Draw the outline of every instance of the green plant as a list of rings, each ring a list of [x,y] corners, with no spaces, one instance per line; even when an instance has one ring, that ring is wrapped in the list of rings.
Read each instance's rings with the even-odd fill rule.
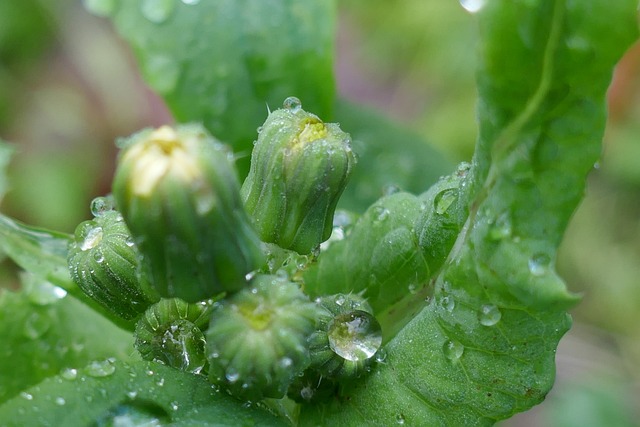
[[[135,51],[145,79],[162,96],[179,122],[201,122],[209,132],[246,155],[265,114],[264,101],[273,108],[292,94],[304,100],[304,108],[350,132],[359,161],[337,207],[354,212],[339,211],[333,218],[332,238],[309,253],[308,248],[326,238],[326,214],[299,223],[304,243],[292,246],[291,230],[270,229],[261,255],[248,242],[227,264],[219,261],[226,254],[204,237],[209,231],[233,249],[254,238],[244,211],[227,221],[244,232],[210,231],[228,218],[241,194],[233,179],[193,179],[203,167],[196,158],[162,196],[161,208],[131,202],[126,183],[114,186],[115,198],[140,252],[140,304],[149,305],[138,325],[136,345],[142,356],[133,351],[135,309],[113,299],[103,286],[111,277],[131,283],[131,259],[79,286],[71,278],[67,264],[71,236],[29,227],[0,216],[1,249],[25,269],[23,290],[0,295],[0,335],[6,342],[0,355],[0,421],[10,425],[110,425],[127,420],[154,425],[490,425],[541,402],[553,384],[555,347],[572,322],[565,310],[577,302],[554,269],[557,248],[570,217],[583,194],[585,177],[599,157],[605,114],[604,97],[615,61],[637,37],[635,1],[479,1],[478,140],[473,161],[445,171],[429,148],[377,117],[336,99],[331,74],[334,3],[327,1],[246,1],[99,1],[85,2],[94,12],[110,18]],[[349,328],[337,327],[358,320],[350,326],[379,323],[382,333],[352,334],[376,344],[364,353],[335,351],[336,343],[349,343]],[[328,365],[324,340],[339,335],[329,348],[353,364]],[[213,262],[217,271],[229,269],[229,277],[208,277],[201,270]],[[301,212],[314,212],[309,200],[292,196]],[[145,224],[130,206],[146,206],[150,222]],[[160,298],[154,290],[167,297],[187,295],[196,305]],[[368,188],[396,186],[380,199]],[[247,155],[236,163],[242,177],[248,172]],[[252,220],[275,218],[251,208]],[[95,285],[110,298],[97,297],[86,290]],[[309,169],[295,185],[307,190]],[[168,280],[175,272],[187,293]],[[157,261],[168,253],[177,266]],[[204,367],[201,349],[205,348],[210,367]],[[331,213],[335,205],[328,196],[325,211]],[[266,178],[278,184],[282,178],[275,173]],[[181,269],[180,258],[195,268]],[[293,399],[281,399],[290,382],[289,394]],[[314,171],[333,177],[331,169]]]

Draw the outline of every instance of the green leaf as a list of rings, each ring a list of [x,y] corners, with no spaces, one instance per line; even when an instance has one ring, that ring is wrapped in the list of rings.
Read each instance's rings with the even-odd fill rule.
[[[374,420],[379,426],[401,422],[412,425],[490,425],[541,402],[553,384],[555,371],[554,360],[557,343],[572,323],[564,310],[577,300],[554,271],[556,250],[570,216],[583,195],[586,175],[598,158],[605,120],[605,94],[615,62],[637,37],[636,2],[595,0],[589,2],[567,1],[498,0],[487,2],[478,15],[481,33],[480,68],[478,75],[480,136],[468,187],[469,216],[436,282],[432,302],[386,345],[387,358],[372,375],[342,391],[341,397],[326,405],[305,407],[301,415],[302,425],[356,425]]]
[[[336,104],[335,118],[340,124],[342,129],[351,134],[354,150],[358,156],[358,162],[339,203],[339,208],[361,213],[382,196],[385,190],[394,187],[416,194],[422,193],[440,177],[451,172],[455,167],[443,155],[431,146],[418,134],[405,129],[373,111],[340,99]]]
[[[133,340],[131,335],[121,330],[81,303],[69,296],[64,297],[64,292],[59,289],[32,277],[23,292],[3,291],[0,295],[0,340],[2,344],[0,351],[0,402],[7,400],[26,388],[38,383],[45,378],[56,375],[64,368],[80,368],[90,361],[99,358],[115,357],[126,360],[133,351]],[[3,421],[9,419],[0,415]]]
[[[47,379],[0,406],[0,418],[6,426],[80,426],[103,425],[137,425],[147,423],[151,425],[191,426],[285,426],[285,423],[262,409],[249,406],[216,389],[202,376],[185,373],[154,362],[137,362],[130,364],[106,361],[97,361],[74,373],[67,371],[56,377]]]
[[[308,110],[327,120],[331,118],[334,95],[334,84],[332,72],[335,4],[333,0],[310,0],[303,3],[295,0],[228,0],[202,1],[192,5],[177,1],[136,1],[120,1],[112,17],[117,29],[133,48],[145,79],[165,100],[178,122],[200,121],[218,138],[233,145],[236,152],[249,156],[252,142],[257,136],[256,128],[266,119],[268,108],[278,108],[287,96],[298,96]]]

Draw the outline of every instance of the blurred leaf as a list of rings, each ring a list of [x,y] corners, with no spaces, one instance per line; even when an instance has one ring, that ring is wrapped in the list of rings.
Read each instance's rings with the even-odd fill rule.
[[[361,212],[382,196],[384,190],[391,186],[396,186],[402,190],[416,194],[422,193],[440,177],[451,172],[455,167],[443,155],[424,141],[421,136],[397,125],[371,110],[341,100],[336,103],[336,120],[344,131],[351,134],[358,161],[350,181],[339,202],[339,208]]]
[[[429,305],[386,346],[387,357],[372,375],[344,389],[339,399],[325,405],[304,407],[301,416],[304,425],[361,425],[373,420],[380,425],[490,425],[541,402],[553,384],[555,369],[554,361],[557,342],[570,326],[570,319],[564,310],[577,300],[554,271],[556,250],[570,216],[583,195],[586,176],[598,157],[605,119],[604,99],[614,63],[637,36],[636,1],[629,0],[613,3],[603,0],[585,2],[496,0],[485,4],[478,16],[481,31],[479,83],[480,103],[480,136],[467,190],[470,214],[436,282],[434,296]]]
[[[215,390],[205,377],[185,373],[154,362],[138,362],[130,364],[105,362],[90,364],[73,376],[67,372],[58,377],[48,379],[0,406],[0,419],[8,426],[76,426],[105,425],[161,425],[182,426],[282,426],[287,425],[264,410],[246,405],[223,392]]]
[[[7,191],[9,187],[7,173],[6,173],[9,162],[15,150],[11,146],[0,139],[0,203],[4,195]]]
[[[0,340],[3,344],[0,353],[0,403],[16,395],[20,391],[35,384],[46,378],[58,374],[63,368],[80,368],[92,360],[111,357],[115,357],[126,360],[133,351],[133,339],[131,335],[119,329],[98,314],[70,296],[64,297],[65,293],[46,283],[37,283],[24,292],[0,291]],[[0,416],[4,423],[9,419],[5,416]]]
[[[202,1],[192,5],[176,1],[158,2],[136,0],[119,2],[112,19],[118,30],[134,49],[146,81],[164,98],[178,122],[200,121],[218,138],[233,145],[236,152],[246,156],[242,165],[247,168],[252,141],[257,137],[256,128],[265,121],[268,108],[278,108],[287,96],[298,96],[306,109],[327,120],[331,118],[334,95],[334,84],[332,72],[335,7],[333,0],[310,0],[303,3],[295,0],[228,0]]]

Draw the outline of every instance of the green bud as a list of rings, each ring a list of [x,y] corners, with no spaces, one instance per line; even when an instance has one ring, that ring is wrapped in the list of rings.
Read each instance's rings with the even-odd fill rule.
[[[316,116],[301,109],[298,99],[288,98],[285,102],[285,108],[270,113],[260,132],[252,154],[251,167],[249,174],[242,187],[242,196],[247,210],[252,217],[262,240],[306,255],[331,235],[333,217],[337,202],[347,183],[356,160],[351,148],[349,135],[341,131],[337,124],[325,124]]]
[[[92,220],[83,222],[76,228],[75,237],[70,244],[68,254],[68,263],[71,276],[76,284],[89,296],[110,312],[125,320],[135,319],[142,313],[157,299],[150,290],[147,283],[143,282],[137,274],[138,264],[138,252],[133,242],[132,237],[120,213],[113,210],[102,211]]]
[[[258,275],[252,280],[250,289],[245,289],[220,302],[215,304],[207,334],[207,350],[209,365],[209,377],[212,382],[225,386],[234,396],[254,401],[267,397],[282,398],[295,377],[306,368],[309,361],[307,339],[313,330],[318,312],[317,306],[309,300],[296,284],[282,276]]]
[[[155,130],[146,130],[134,135],[127,140],[120,156],[113,186],[115,199],[129,226],[142,255],[142,270],[162,297],[177,297],[189,302],[204,300],[220,293],[236,291],[246,285],[245,275],[263,264],[263,257],[260,242],[242,205],[238,183],[230,152],[212,137],[199,125],[184,125],[175,129],[165,126]]]
[[[373,357],[380,348],[382,343],[382,332],[379,324],[373,315],[371,307],[364,299],[356,295],[338,294],[319,298],[316,303],[324,309],[322,315],[318,317],[316,331],[309,337],[309,348],[311,359],[309,369],[320,373],[323,378],[339,380],[357,377],[367,370],[373,361]]]
[[[163,299],[149,308],[137,323],[135,331],[135,346],[144,360],[156,361],[181,370],[193,373],[200,373],[206,364],[204,331],[208,325],[212,305],[208,302],[202,302],[190,304],[178,299]]]

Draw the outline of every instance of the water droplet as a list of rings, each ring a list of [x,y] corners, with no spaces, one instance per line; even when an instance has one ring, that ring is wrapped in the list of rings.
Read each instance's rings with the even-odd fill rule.
[[[200,0],[182,0],[182,2],[186,5],[196,5],[201,2],[200,1]]]
[[[25,283],[25,291],[31,303],[41,306],[49,305],[63,298],[67,295],[67,291],[48,282],[35,281],[35,276],[33,281],[29,281]]]
[[[364,311],[355,310],[351,312],[338,315],[330,322],[328,329],[328,336],[331,349],[337,354],[345,359],[352,361],[362,361],[372,358],[382,344],[382,338],[381,327],[375,318],[370,314]]]
[[[396,186],[398,185],[388,184],[390,185],[386,185],[383,189],[383,194],[384,196],[388,196],[394,194],[395,194],[401,191],[400,187]]]
[[[483,305],[480,310],[479,315],[479,320],[482,325],[487,326],[492,326],[499,322],[502,314],[498,307],[489,303],[488,305]]]
[[[127,396],[131,399],[135,399],[136,398],[138,393],[134,390],[133,390],[126,392]]]
[[[408,292],[411,294],[416,294],[418,289],[418,286],[415,284],[409,284],[408,287]]]
[[[435,212],[440,215],[444,215],[452,204],[455,202],[458,196],[456,190],[448,189],[441,192],[436,196],[434,200],[435,206]]]
[[[403,414],[397,414],[395,418],[396,419],[396,423],[400,425],[404,425],[405,423],[405,416],[404,418]]]
[[[386,359],[387,355],[387,352],[383,349],[382,348],[378,350],[375,355],[375,361],[378,363],[384,363]]]
[[[152,376],[154,375],[154,371],[152,370],[148,370],[145,372],[147,376]]]
[[[345,296],[340,294],[336,297],[335,302],[337,305],[342,306],[346,301],[346,300]]]
[[[125,242],[126,246],[131,247],[133,247],[135,244],[133,237],[128,237]]]
[[[176,4],[174,0],[143,0],[141,6],[141,11],[144,17],[153,23],[160,24],[166,21],[172,14],[175,8]]]
[[[78,373],[77,369],[69,368],[67,368],[62,371],[60,375],[63,379],[71,381],[76,379],[78,374]]]
[[[468,172],[471,168],[471,164],[467,162],[461,162],[457,167],[457,168],[456,172],[457,176],[462,177],[466,176]]]
[[[390,211],[386,208],[382,206],[376,206],[373,211],[374,221],[376,222],[380,222],[384,221],[389,217],[390,213]]]
[[[179,408],[179,404],[175,401],[174,401],[170,403],[170,406],[173,411],[177,411]]]
[[[102,227],[94,227],[88,231],[80,247],[81,250],[84,251],[91,249],[99,245],[102,240],[103,236],[103,231]]]
[[[83,0],[83,4],[86,10],[92,14],[101,17],[107,17],[112,15],[115,9],[116,4],[116,0]]]
[[[90,209],[93,216],[98,217],[103,216],[107,212],[111,211],[115,209],[115,204],[112,196],[107,196],[105,197],[97,197],[93,199],[90,205]]]
[[[111,375],[115,372],[116,368],[114,364],[112,359],[108,359],[103,361],[94,361],[89,364],[85,369],[86,374],[92,377],[106,377]]]
[[[283,108],[295,113],[301,110],[302,109],[302,105],[300,100],[296,97],[291,96],[285,99],[283,103]]]
[[[531,257],[528,263],[528,267],[531,274],[535,276],[540,276],[544,275],[547,271],[549,267],[551,260],[548,254],[542,253],[537,253]]]
[[[443,351],[446,358],[453,362],[459,360],[462,355],[464,351],[464,346],[459,342],[452,340],[448,340],[450,341],[446,341],[443,347]]]
[[[234,368],[228,368],[225,374],[225,378],[231,383],[235,383],[239,379],[240,375]]]
[[[494,240],[499,240],[507,238],[511,236],[512,232],[512,228],[510,216],[506,211],[496,219],[492,225],[489,231],[489,237]]]
[[[26,392],[21,392],[20,395],[21,398],[28,400],[33,400],[33,395]]]
[[[64,406],[66,403],[65,399],[62,397],[57,397],[55,400],[56,405],[60,406]]]
[[[159,387],[163,387],[165,382],[165,381],[164,377],[161,377],[160,379],[156,381],[156,385]]]
[[[94,260],[98,263],[103,263],[105,259],[104,255],[103,255],[102,251],[98,250],[96,250],[93,255]]]
[[[471,13],[476,13],[480,11],[485,5],[486,4],[486,0],[460,0],[460,3],[462,7],[466,10]]]
[[[174,57],[160,54],[147,57],[145,63],[145,68],[142,70],[149,85],[161,94],[165,95],[171,93],[174,89],[179,79],[181,70],[180,65]]]
[[[452,312],[455,307],[455,300],[450,296],[445,296],[440,299],[440,304],[447,312]]]
[[[24,325],[23,330],[24,335],[28,338],[33,339],[38,339],[48,331],[50,327],[50,321],[47,317],[40,314],[34,311],[27,319]]]

